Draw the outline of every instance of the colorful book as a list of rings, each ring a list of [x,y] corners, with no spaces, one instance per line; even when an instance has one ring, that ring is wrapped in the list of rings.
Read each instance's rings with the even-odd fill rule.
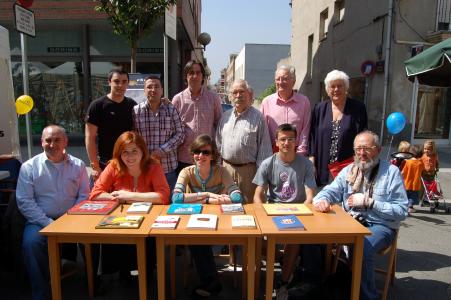
[[[294,215],[289,215],[285,216],[276,216],[272,218],[274,222],[278,229],[279,230],[305,230],[305,228],[301,221]]]
[[[180,216],[176,216],[175,215],[171,216],[158,216],[155,221],[152,225],[151,228],[158,229],[175,229],[180,219]]]
[[[281,203],[280,203],[276,203],[272,204],[263,204],[263,206],[268,216],[275,215],[313,215],[312,211],[304,204]]]
[[[191,215],[186,228],[189,229],[212,230],[216,230],[218,217],[216,216],[218,215],[204,214],[195,214]]]
[[[95,228],[98,229],[110,229],[108,228],[116,229],[120,228],[129,229],[138,229],[141,225],[144,219],[144,216],[127,215],[125,216],[108,216],[102,219]]]
[[[239,229],[256,228],[256,224],[253,216],[251,215],[236,215],[231,217],[232,224],[232,228]]]
[[[135,202],[131,204],[127,210],[127,214],[147,214],[150,210],[152,206],[152,203],[148,202]]]
[[[221,204],[221,212],[224,214],[244,214],[244,209],[242,204],[238,203],[236,204]]]
[[[107,215],[116,208],[120,203],[116,200],[84,200],[74,206],[67,211],[68,214],[84,214],[103,215]]]
[[[202,204],[179,204],[175,203],[177,204],[171,204],[167,212],[167,214],[177,215],[181,214],[183,215],[200,214],[202,210]]]

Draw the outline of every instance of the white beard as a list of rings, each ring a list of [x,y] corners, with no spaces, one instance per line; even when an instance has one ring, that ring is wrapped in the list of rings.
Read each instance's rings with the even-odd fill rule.
[[[366,172],[370,170],[375,166],[376,166],[379,161],[379,159],[378,158],[372,159],[370,159],[366,162],[361,162],[359,158],[356,155],[354,158],[354,162],[358,167],[360,169],[364,172]]]

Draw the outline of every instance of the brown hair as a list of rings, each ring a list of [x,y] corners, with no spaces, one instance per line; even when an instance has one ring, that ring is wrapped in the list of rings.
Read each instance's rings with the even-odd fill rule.
[[[194,152],[194,151],[199,150],[204,147],[210,145],[212,150],[212,161],[216,162],[219,158],[219,153],[216,145],[212,138],[208,135],[204,134],[196,137],[196,139],[191,143],[190,148],[190,152],[193,156]]]
[[[126,75],[128,82],[129,80],[129,76],[128,72],[121,67],[119,67],[112,69],[108,74],[108,82],[110,82],[114,74],[122,75]]]
[[[422,150],[420,146],[418,145],[412,145],[409,152],[412,153],[415,158],[420,158],[422,155]]]
[[[200,67],[202,75],[202,84],[204,84],[206,75],[206,72],[204,67],[199,61],[195,60],[191,60],[185,65],[184,70],[184,76],[185,80],[187,80],[187,76],[193,66],[193,65],[198,64]]]
[[[286,123],[279,125],[276,131],[276,139],[278,138],[278,134],[281,132],[294,132],[295,137],[297,137],[297,130],[295,126],[291,124],[287,123]]]
[[[150,157],[148,149],[146,144],[142,136],[135,132],[131,131],[128,131],[121,134],[116,141],[113,150],[113,157],[110,162],[115,169],[122,175],[124,174],[127,169],[127,167],[121,159],[121,155],[124,150],[125,146],[134,143],[141,150],[143,155],[140,164],[140,168],[142,172],[146,172],[151,164],[156,162]]]

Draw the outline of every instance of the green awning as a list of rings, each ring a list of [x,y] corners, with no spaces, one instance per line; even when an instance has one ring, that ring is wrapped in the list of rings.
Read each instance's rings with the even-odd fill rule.
[[[423,84],[433,86],[451,86],[451,37],[429,48],[417,55],[405,61],[406,72],[409,80],[414,81],[415,77],[417,77],[420,84]]]

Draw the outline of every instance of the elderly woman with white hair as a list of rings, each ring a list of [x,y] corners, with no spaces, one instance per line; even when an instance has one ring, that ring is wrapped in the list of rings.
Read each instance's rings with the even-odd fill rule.
[[[331,180],[345,166],[353,161],[353,141],[357,134],[367,128],[367,114],[365,105],[360,101],[347,97],[349,86],[349,78],[347,74],[342,71],[334,70],[328,73],[324,81],[326,91],[329,97],[327,101],[322,101],[316,104],[312,112],[311,119],[311,126],[309,138],[309,155],[316,169],[316,180],[319,187],[328,184]]]

